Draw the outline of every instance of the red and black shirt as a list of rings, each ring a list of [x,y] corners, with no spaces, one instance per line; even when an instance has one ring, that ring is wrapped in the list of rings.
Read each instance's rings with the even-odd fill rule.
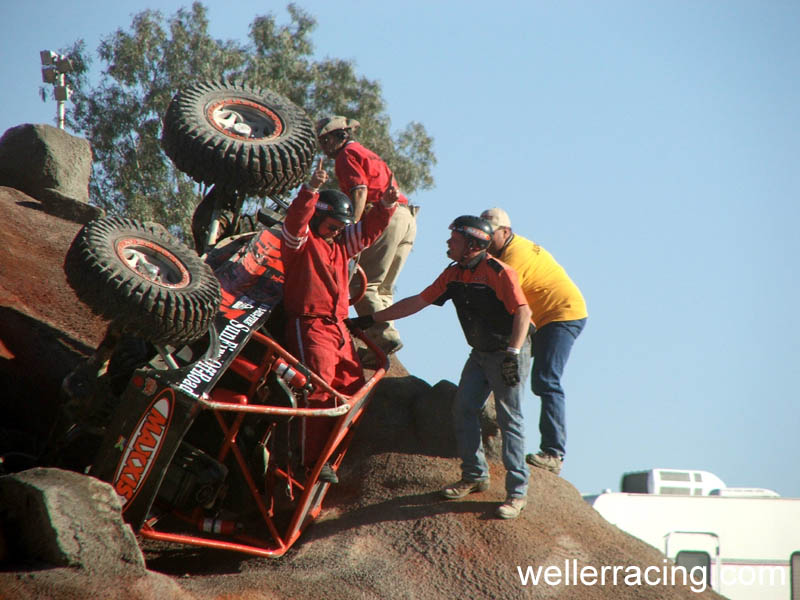
[[[456,263],[449,265],[435,281],[419,294],[426,302],[442,306],[449,298],[453,301],[468,344],[475,349],[483,351],[496,351],[508,346],[512,334],[514,315],[520,306],[528,304],[516,273],[511,267],[490,256],[486,255],[472,268],[463,267]]]

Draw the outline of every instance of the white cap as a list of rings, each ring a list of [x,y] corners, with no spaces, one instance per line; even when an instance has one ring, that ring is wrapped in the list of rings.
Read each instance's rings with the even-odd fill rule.
[[[506,211],[498,207],[494,207],[484,211],[480,216],[492,225],[493,229],[497,229],[499,227],[504,227],[511,228],[511,224],[510,219]]]

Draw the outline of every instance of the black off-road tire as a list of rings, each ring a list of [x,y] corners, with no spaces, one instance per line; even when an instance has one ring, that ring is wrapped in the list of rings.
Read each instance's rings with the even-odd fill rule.
[[[278,195],[297,186],[307,178],[316,149],[316,141],[311,120],[304,111],[285,97],[265,89],[254,88],[244,83],[221,81],[205,81],[180,90],[170,103],[163,119],[162,147],[177,168],[199,182],[216,185],[224,192],[238,191],[247,195],[267,196]]]
[[[79,231],[65,256],[64,269],[68,282],[80,299],[96,313],[111,320],[119,330],[159,345],[181,346],[204,335],[218,310],[221,298],[219,283],[212,271],[194,252],[177,240],[159,225],[118,217],[109,217],[90,222]]]

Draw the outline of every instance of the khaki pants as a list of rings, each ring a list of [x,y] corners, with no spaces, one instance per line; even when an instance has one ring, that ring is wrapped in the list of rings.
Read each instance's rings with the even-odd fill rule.
[[[413,245],[416,234],[416,213],[419,207],[410,207],[404,204],[399,204],[388,226],[377,240],[360,254],[359,263],[364,270],[367,278],[367,285],[364,298],[354,305],[358,315],[370,314],[394,304],[393,291],[397,278],[405,263]],[[367,332],[376,342],[400,340],[399,335],[392,322],[377,324]]]

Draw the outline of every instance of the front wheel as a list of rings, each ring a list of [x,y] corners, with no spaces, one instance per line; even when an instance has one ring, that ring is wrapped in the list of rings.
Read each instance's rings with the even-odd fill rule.
[[[221,296],[219,284],[210,268],[191,250],[158,225],[117,217],[110,217],[90,222],[79,231],[65,257],[64,268],[68,282],[79,298],[97,314],[109,319],[120,330],[159,345],[170,344],[177,347],[190,342],[205,334],[219,307]]]

